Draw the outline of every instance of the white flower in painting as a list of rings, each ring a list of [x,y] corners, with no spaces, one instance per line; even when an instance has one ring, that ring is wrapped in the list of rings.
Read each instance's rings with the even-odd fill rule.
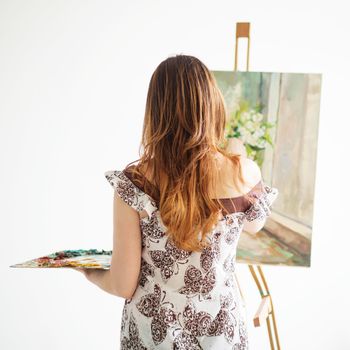
[[[240,117],[241,121],[244,122],[250,119],[250,117],[249,112],[243,112]]]
[[[254,135],[251,134],[247,135],[246,139],[248,144],[249,144],[253,146],[257,145],[256,144],[256,140],[257,141],[253,136]]]
[[[258,140],[260,138],[260,134],[258,130],[256,130],[252,135],[252,137],[256,140]]]
[[[248,137],[249,139],[250,133],[244,128],[240,128],[239,131],[241,135],[240,138],[243,143],[247,143],[248,141]]]
[[[243,126],[242,125],[239,129],[240,134],[243,136],[251,135],[250,134],[250,132]]]
[[[256,114],[255,110],[254,109],[250,109],[252,110],[249,110],[249,119],[253,121],[254,121],[254,117]]]
[[[246,129],[252,132],[255,130],[255,126],[253,122],[249,120],[249,121],[245,123],[245,127],[248,128]]]
[[[261,129],[260,122],[254,122],[253,125],[254,125],[254,129],[255,131],[259,129]]]
[[[256,129],[254,133],[254,137],[259,138],[264,135],[264,131],[260,128],[261,129]]]
[[[262,115],[264,114],[258,113],[256,114],[257,118],[257,122],[258,120],[259,122],[262,121],[264,116]]]
[[[263,120],[263,114],[262,114],[258,112],[254,112],[254,116],[253,114],[252,119],[254,122],[259,122]]]

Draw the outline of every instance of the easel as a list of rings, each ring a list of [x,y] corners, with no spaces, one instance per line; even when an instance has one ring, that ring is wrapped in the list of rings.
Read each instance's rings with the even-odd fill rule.
[[[271,296],[262,270],[261,265],[248,265],[250,271],[253,277],[259,291],[261,297],[261,301],[257,311],[253,319],[254,326],[257,327],[261,326],[264,320],[266,320],[271,350],[281,350],[280,346],[274,310]],[[250,22],[238,22],[236,25],[235,57],[234,67],[234,71],[237,71],[238,51],[238,38],[247,38],[248,40],[247,52],[246,71],[249,71],[249,60],[250,38]],[[235,275],[236,280],[242,297],[243,298],[242,292],[238,282],[237,276]],[[271,319],[273,324],[271,328]],[[259,281],[259,276],[262,282]]]

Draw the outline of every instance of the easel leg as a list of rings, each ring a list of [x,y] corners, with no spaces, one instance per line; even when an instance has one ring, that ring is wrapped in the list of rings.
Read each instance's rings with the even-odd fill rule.
[[[251,273],[258,288],[260,295],[262,299],[257,312],[254,318],[253,322],[256,327],[261,326],[262,322],[260,321],[266,320],[270,344],[271,350],[280,350],[280,344],[278,334],[277,327],[273,305],[271,296],[263,273],[262,269],[260,265],[248,265]],[[238,55],[238,38],[248,38],[247,54],[246,69],[248,72],[249,68],[250,42],[250,22],[245,22],[243,23],[236,23],[236,30],[235,53],[234,71],[238,70],[237,69]],[[236,276],[235,276],[243,301],[244,301],[243,295]],[[263,284],[263,289],[259,280],[258,274]],[[255,270],[255,266],[257,266],[258,276]],[[272,321],[272,327],[271,327],[271,319]],[[276,348],[274,347],[276,342]]]
[[[260,265],[248,265],[251,273],[257,286],[262,299],[262,301],[254,318],[253,322],[256,327],[261,326],[263,320],[266,319],[271,350],[275,350],[275,342],[276,344],[276,350],[281,350],[280,345],[275,315],[272,300],[272,298],[261,267]],[[263,284],[262,286],[258,277],[259,276]],[[258,271],[258,275],[255,270],[255,266]],[[271,326],[271,319],[273,324],[273,329]]]

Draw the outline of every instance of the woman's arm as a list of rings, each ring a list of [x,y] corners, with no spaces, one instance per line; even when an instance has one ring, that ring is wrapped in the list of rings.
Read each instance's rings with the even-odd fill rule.
[[[139,213],[128,205],[114,192],[113,207],[113,249],[111,262],[111,266],[109,270],[91,269],[77,269],[85,274],[88,280],[95,284],[103,290],[111,294],[127,299],[131,298],[137,286],[140,271],[141,259],[141,241],[140,220]]]
[[[249,160],[249,162],[245,162],[250,166],[249,170],[252,175],[254,179],[253,182],[257,183],[260,181],[261,186],[255,193],[254,203],[245,211],[245,216],[243,222],[243,230],[251,234],[255,234],[261,230],[264,227],[268,217],[271,215],[271,208],[272,204],[278,195],[278,188],[272,187],[266,185],[262,176],[260,168],[255,161]]]

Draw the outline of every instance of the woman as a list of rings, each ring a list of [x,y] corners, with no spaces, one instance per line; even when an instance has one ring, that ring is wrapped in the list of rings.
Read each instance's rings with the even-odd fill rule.
[[[151,77],[148,91],[141,146],[143,150],[140,159],[127,165],[123,170],[112,170],[105,172],[105,176],[114,189],[114,235],[113,252],[110,270],[83,270],[87,278],[105,291],[126,299],[123,311],[121,330],[121,349],[248,349],[245,305],[240,295],[234,276],[237,243],[242,230],[252,233],[258,232],[263,226],[272,204],[278,193],[277,189],[264,185],[258,164],[242,155],[225,152],[224,130],[226,119],[226,110],[223,98],[209,69],[197,58],[186,55],[177,55],[162,61]]]

